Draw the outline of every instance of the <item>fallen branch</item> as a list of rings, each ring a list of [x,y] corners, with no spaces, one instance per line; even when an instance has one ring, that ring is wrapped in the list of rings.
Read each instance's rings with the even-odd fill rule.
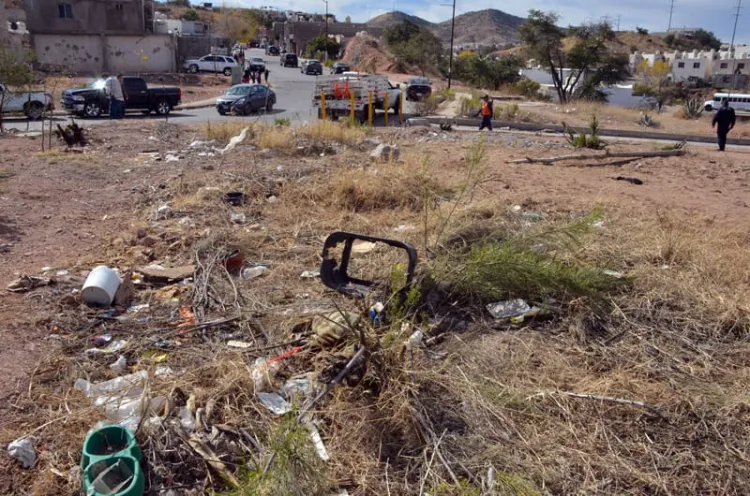
[[[633,152],[612,152],[606,151],[602,154],[574,154],[543,158],[535,158],[529,157],[513,160],[506,162],[511,164],[528,163],[541,163],[546,165],[550,165],[555,162],[569,160],[600,160],[610,158],[638,158],[659,157],[680,156],[685,154],[685,150],[681,149],[674,150],[651,151]]]
[[[586,394],[563,391],[559,391],[555,393],[566,395],[570,397],[582,399],[587,399],[606,402],[610,402],[614,403],[640,407],[649,411],[666,420],[668,420],[665,414],[663,413],[656,407],[647,403],[639,401],[613,397],[591,394]],[[549,394],[553,394],[556,392],[542,392],[535,395],[533,395],[526,399],[530,399],[536,396],[543,396]]]

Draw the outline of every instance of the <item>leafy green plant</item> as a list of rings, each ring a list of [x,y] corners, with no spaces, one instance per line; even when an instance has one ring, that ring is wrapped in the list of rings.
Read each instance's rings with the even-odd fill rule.
[[[498,109],[494,112],[496,117],[500,117],[504,119],[509,120],[515,119],[518,115],[520,110],[518,104],[513,103],[505,106]]]
[[[279,118],[275,119],[274,124],[277,126],[281,126],[285,127],[291,125],[291,122],[289,118]]]
[[[475,114],[482,105],[480,94],[475,92],[469,97],[461,97],[460,101],[460,105],[459,116],[467,116]]]
[[[455,91],[451,88],[445,88],[437,92],[438,97],[442,99],[444,100],[442,101],[454,101],[455,99]]]
[[[704,110],[703,105],[697,98],[690,98],[682,103],[682,114],[683,118],[688,119],[696,119],[700,118]]]
[[[567,126],[565,122],[562,123],[567,141],[574,147],[577,148],[602,149],[606,145],[599,139],[599,130],[600,130],[598,118],[596,115],[592,115],[589,124],[590,135],[587,136],[586,133],[581,132],[576,134],[574,130]]]

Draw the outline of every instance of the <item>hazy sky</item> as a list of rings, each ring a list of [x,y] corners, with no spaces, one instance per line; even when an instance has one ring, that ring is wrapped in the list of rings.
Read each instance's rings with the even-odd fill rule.
[[[539,0],[530,3],[524,0],[508,0],[502,3],[488,0],[456,0],[456,14],[490,8],[496,8],[520,17],[526,17],[529,8],[558,12],[561,17],[561,25],[577,24],[587,20],[598,20],[607,15],[615,28],[619,14],[620,29],[631,30],[638,26],[654,31],[665,31],[668,25],[670,0],[621,0],[617,2],[606,2],[599,0]],[[328,9],[342,21],[348,15],[356,22],[363,22],[372,17],[395,9],[436,22],[450,19],[451,9],[450,0],[386,0],[382,2],[355,0],[329,0]],[[703,0],[675,0],[674,12],[672,22],[672,27],[701,27],[715,33],[722,40],[728,43],[731,39],[736,9],[736,0],[718,0],[714,2]],[[321,13],[325,11],[325,2],[321,0],[280,0],[269,4],[278,8]],[[735,42],[750,43],[750,0],[745,0],[744,15],[740,15]],[[238,4],[249,7],[256,7],[263,4],[247,0],[233,0]]]

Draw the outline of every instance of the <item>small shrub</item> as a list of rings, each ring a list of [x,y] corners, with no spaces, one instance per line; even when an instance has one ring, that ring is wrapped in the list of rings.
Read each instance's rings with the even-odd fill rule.
[[[478,93],[474,93],[469,97],[461,97],[460,101],[460,105],[459,116],[468,116],[476,114],[479,109],[480,109],[482,104],[480,95]]]
[[[274,125],[284,127],[292,125],[291,124],[291,122],[289,118],[278,118],[274,120]]]
[[[327,121],[319,121],[297,129],[298,134],[305,137],[314,142],[335,142],[343,144],[352,145],[358,144],[364,137],[365,134],[359,126],[348,125],[345,123],[334,122],[326,120]]]
[[[574,130],[568,127],[564,121],[562,124],[565,130],[565,135],[567,140],[573,147],[578,148],[601,149],[605,146],[599,137],[599,130],[600,130],[598,118],[596,115],[592,115],[589,124],[590,135],[587,136],[584,132],[576,134]]]
[[[205,136],[210,140],[215,140],[220,143],[226,143],[233,137],[239,135],[244,128],[249,126],[246,122],[235,120],[229,120],[221,122],[207,122],[204,128]]]
[[[654,128],[659,128],[660,124],[646,112],[643,112],[640,116],[639,124],[645,127]]]
[[[433,94],[425,98],[424,98],[414,104],[415,111],[416,115],[421,117],[435,114],[439,106],[438,100],[437,96]]]
[[[437,92],[438,97],[443,99],[445,101],[454,101],[455,99],[455,91],[451,88],[445,88]]]
[[[690,98],[683,103],[680,108],[682,111],[682,118],[687,119],[696,119],[700,118],[704,110],[702,102],[695,98]]]
[[[507,120],[511,120],[517,118],[519,114],[519,105],[514,103],[495,109],[494,113],[495,117]]]
[[[515,86],[519,91],[521,95],[530,98],[538,98],[540,93],[541,85],[537,82],[527,78],[525,78],[517,82]]]

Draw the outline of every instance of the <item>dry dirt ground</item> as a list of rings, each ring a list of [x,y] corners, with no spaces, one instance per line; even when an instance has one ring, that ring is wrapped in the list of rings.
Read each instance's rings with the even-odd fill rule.
[[[541,164],[508,164],[508,160],[574,153],[564,141],[545,136],[438,132],[423,127],[371,132],[329,124],[300,129],[253,128],[246,141],[225,155],[190,142],[214,138],[220,148],[241,130],[235,125],[192,128],[146,122],[96,126],[82,152],[64,150],[56,143],[43,153],[40,138],[0,137],[0,284],[3,288],[20,275],[56,275],[59,284],[0,297],[0,445],[31,434],[40,459],[26,470],[4,453],[0,458],[1,494],[74,494],[80,488],[80,447],[87,430],[105,416],[72,386],[77,377],[97,381],[117,376],[109,367],[114,357],[85,357],[93,336],[106,332],[132,343],[126,354],[130,372],[153,367],[156,335],[171,343],[159,362],[179,371],[179,378],[152,385],[153,393],[193,395],[193,403],[213,410],[212,425],[248,427],[259,446],[210,444],[246,488],[232,494],[327,494],[344,487],[352,494],[480,494],[493,478],[497,494],[748,494],[749,405],[745,389],[749,350],[748,274],[750,149],[692,148],[682,156],[637,159],[624,164],[612,159]],[[398,324],[383,335],[368,326],[368,341],[379,335],[368,374],[378,376],[355,387],[339,386],[315,408],[331,462],[317,461],[292,427],[257,405],[248,369],[256,358],[291,349],[278,344],[299,336],[299,320],[333,306],[366,311],[368,307],[326,290],[319,280],[300,279],[301,272],[318,267],[323,238],[335,229],[400,239],[418,247],[421,265],[452,281],[454,288],[427,317],[388,314]],[[124,271],[153,263],[174,266],[192,262],[205,249],[237,248],[243,251],[246,264],[265,262],[270,273],[252,281],[227,274],[204,287],[138,288],[135,303],[151,303],[145,323],[108,321],[91,328],[97,314],[69,296],[93,266],[105,264]],[[531,241],[546,267],[605,267],[625,276],[621,286],[594,294],[543,288],[557,273],[540,271],[538,280],[510,281],[496,293],[535,301],[541,293],[558,297],[553,317],[515,324],[491,319],[482,306],[488,301],[465,260],[482,255],[470,249],[516,237]],[[142,432],[138,439],[146,451],[149,490],[172,487],[181,495],[231,489],[231,484],[175,437]],[[239,318],[235,327],[177,333],[169,327],[180,305],[192,308],[198,323],[226,316]],[[285,375],[323,369],[322,358],[306,347],[285,361]],[[594,212],[598,221],[563,249],[546,240]],[[437,340],[408,358],[399,347],[416,325]],[[402,158],[392,163],[371,162],[367,155],[379,141],[398,143]],[[223,205],[217,192],[244,191],[251,200],[240,208]],[[354,269],[389,278],[388,255]],[[610,144],[615,151],[658,150],[665,144]],[[252,342],[258,351],[244,353],[225,347],[228,338]],[[248,456],[263,465],[275,454],[267,472],[241,467]],[[155,210],[169,203],[171,216],[156,220]],[[527,253],[517,263],[543,263]],[[616,178],[635,177],[644,181],[641,186]],[[232,222],[231,214],[244,213],[244,223]],[[512,264],[497,271],[517,275]]]

